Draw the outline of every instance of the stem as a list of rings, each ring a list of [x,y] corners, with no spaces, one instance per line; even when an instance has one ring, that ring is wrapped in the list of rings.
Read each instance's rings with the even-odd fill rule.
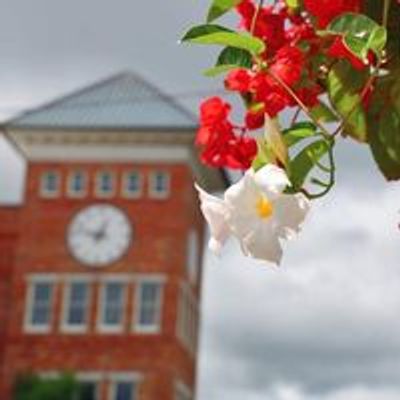
[[[331,166],[330,171],[330,178],[324,190],[318,193],[312,193],[308,192],[305,188],[302,188],[301,191],[308,199],[312,200],[320,198],[324,196],[331,190],[335,183],[335,178],[336,168],[334,160],[333,149],[333,143],[332,143],[329,148],[329,153],[328,151],[330,166]]]
[[[261,9],[262,9],[265,0],[259,0],[259,2],[256,9],[252,20],[250,32],[253,36],[256,25],[256,23]]]
[[[293,126],[296,122],[298,118],[301,111],[301,107],[299,106],[293,116],[290,126]]]
[[[382,21],[382,25],[386,28],[388,24],[389,14],[391,2],[391,0],[384,0],[383,9]]]
[[[332,136],[328,130],[318,121],[313,117],[311,112],[308,107],[307,107],[290,87],[279,77],[270,71],[267,71],[268,74],[280,84],[297,103],[301,108],[307,115],[315,124],[321,131],[321,133],[324,137],[326,139],[330,142],[332,141]]]

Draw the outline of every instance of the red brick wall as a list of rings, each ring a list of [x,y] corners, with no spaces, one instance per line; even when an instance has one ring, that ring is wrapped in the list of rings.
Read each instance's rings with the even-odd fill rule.
[[[178,378],[193,388],[195,377],[195,361],[176,338],[177,303],[179,284],[186,279],[186,241],[189,230],[194,226],[202,236],[203,226],[193,186],[192,174],[187,166],[175,164],[146,165],[120,164],[78,164],[36,163],[29,166],[24,204],[19,213],[19,222],[14,225],[0,215],[0,232],[11,232],[17,225],[21,231],[13,267],[12,283],[7,294],[0,286],[0,313],[5,310],[4,299],[10,300],[7,308],[11,316],[4,341],[5,351],[1,391],[1,400],[7,400],[12,382],[17,373],[28,370],[41,371],[69,369],[83,371],[102,371],[125,370],[142,372],[145,376],[140,391],[140,400],[172,400],[173,379]],[[113,335],[97,334],[94,326],[97,302],[92,302],[91,326],[87,335],[66,335],[59,332],[62,295],[61,291],[62,283],[58,284],[56,295],[55,316],[52,333],[48,335],[34,335],[24,333],[23,328],[27,283],[27,276],[33,273],[89,273],[93,275],[124,273],[159,273],[167,275],[164,297],[162,331],[161,335],[140,335],[131,333],[127,326],[125,334]],[[133,243],[125,256],[110,266],[99,269],[92,269],[82,266],[70,255],[65,242],[66,229],[75,213],[87,206],[98,202],[115,204],[126,212],[133,223],[134,235]],[[106,167],[121,177],[122,172],[134,168],[142,173],[145,178],[142,198],[131,200],[121,198],[120,193],[110,200],[96,199],[94,195],[94,172]],[[171,196],[165,200],[151,200],[147,194],[149,172],[163,169],[171,174]],[[88,172],[90,180],[88,197],[82,199],[71,199],[66,197],[66,179],[69,172],[78,168]],[[60,171],[62,178],[62,193],[58,199],[42,199],[39,194],[40,174],[49,169]],[[8,246],[3,234],[0,246]],[[131,315],[132,303],[126,311]],[[194,291],[200,293],[200,285]]]

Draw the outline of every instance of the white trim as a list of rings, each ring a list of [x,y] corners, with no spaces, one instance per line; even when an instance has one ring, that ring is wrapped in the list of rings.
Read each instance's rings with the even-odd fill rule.
[[[144,182],[144,178],[143,174],[137,169],[133,168],[131,169],[123,172],[122,179],[122,183],[121,194],[123,198],[133,199],[137,199],[142,197],[143,193]],[[128,187],[130,177],[132,174],[136,174],[138,179],[138,190],[134,192],[130,191],[127,187]]]
[[[157,280],[151,279],[146,279],[142,278],[135,287],[134,317],[133,330],[135,333],[148,334],[159,334],[162,330],[163,309],[164,301],[164,286],[163,282]],[[150,325],[144,325],[140,323],[140,313],[142,305],[142,285],[148,283],[154,283],[158,285],[158,295],[156,307],[157,312],[156,316],[156,320],[154,324]]]
[[[118,183],[118,177],[115,171],[114,171],[107,169],[103,169],[98,171],[97,171],[95,175],[95,182],[94,193],[96,197],[104,199],[108,199],[112,198],[116,195]],[[101,190],[101,176],[104,174],[109,174],[111,178],[112,189],[110,192]]]
[[[150,274],[144,274],[140,273],[133,275],[133,277],[134,281],[139,282],[139,283],[143,281],[150,282],[158,282],[161,284],[167,282],[168,276],[165,274],[154,273]]]
[[[55,283],[64,282],[85,281],[89,283],[92,282],[100,282],[100,283],[112,281],[113,282],[119,282],[126,283],[139,282],[143,280],[148,281],[160,282],[163,283],[167,281],[167,275],[162,273],[90,273],[44,273],[36,273],[26,274],[25,278],[28,283],[32,282],[43,281]]]
[[[79,334],[86,333],[88,330],[90,318],[91,303],[92,293],[92,288],[87,280],[82,280],[74,279],[70,281],[65,283],[63,289],[63,294],[62,317],[61,324],[60,328],[61,332],[71,334]],[[71,305],[71,286],[76,283],[82,283],[87,285],[87,296],[85,308],[85,322],[79,325],[73,324],[68,323],[68,319],[69,309]]]
[[[61,193],[61,175],[60,171],[53,169],[48,169],[50,170],[43,171],[40,176],[39,179],[40,180],[39,185],[39,194],[41,198],[48,199],[54,199],[59,197]],[[56,183],[56,190],[50,192],[46,186],[46,180],[50,173],[55,175]]]
[[[61,275],[60,275],[53,273],[34,273],[30,274],[24,275],[28,283],[45,282],[54,283],[59,282],[60,278]]]
[[[136,144],[115,145],[83,144],[56,144],[20,143],[29,160],[34,161],[78,161],[83,162],[102,161],[118,163],[133,162],[151,162],[156,163],[165,162],[174,163],[178,161],[189,161],[191,157],[191,151],[188,145],[178,146],[163,146],[157,145],[153,146]]]
[[[66,185],[66,193],[68,198],[77,199],[81,199],[86,197],[88,193],[89,179],[89,177],[88,172],[82,169],[75,169],[71,171],[68,174]],[[78,173],[82,174],[83,178],[83,188],[80,192],[76,192],[76,191],[72,189],[72,183],[74,178]]]
[[[119,334],[124,332],[125,328],[126,314],[127,292],[128,287],[126,283],[120,279],[116,280],[111,279],[107,279],[102,282],[100,290],[100,295],[98,299],[98,304],[97,311],[98,309],[97,324],[97,330],[99,333],[110,334]],[[106,285],[110,283],[116,283],[122,285],[122,316],[121,321],[118,325],[114,325],[104,324],[103,317],[105,309],[105,297]]]
[[[149,180],[148,185],[148,194],[151,199],[165,200],[166,199],[170,197],[171,189],[171,181],[172,179],[170,171],[166,171],[162,169],[150,172]],[[162,174],[165,176],[166,180],[166,190],[162,192],[155,190],[156,182],[156,178],[158,174]]]
[[[55,286],[54,281],[43,279],[42,281],[38,280],[33,281],[29,282],[26,293],[25,304],[24,328],[24,332],[31,334],[49,334],[52,330],[53,316],[53,312],[55,293]],[[32,323],[33,310],[34,302],[34,296],[35,288],[37,284],[50,284],[50,295],[49,306],[50,310],[49,315],[49,320],[47,324],[42,324],[40,325]]]

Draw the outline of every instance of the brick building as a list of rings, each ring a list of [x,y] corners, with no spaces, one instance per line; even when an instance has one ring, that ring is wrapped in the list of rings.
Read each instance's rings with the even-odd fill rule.
[[[3,126],[3,133],[26,159],[27,168],[24,198],[21,205],[0,208],[0,399],[10,400],[13,382],[18,374],[31,371],[49,377],[72,370],[85,387],[85,400],[188,400],[194,398],[201,284],[201,253],[203,238],[203,225],[193,184],[194,178],[209,190],[219,190],[226,184],[222,172],[206,170],[198,162],[192,146],[195,124],[194,118],[172,100],[134,74],[124,73],[83,89],[16,118]]]

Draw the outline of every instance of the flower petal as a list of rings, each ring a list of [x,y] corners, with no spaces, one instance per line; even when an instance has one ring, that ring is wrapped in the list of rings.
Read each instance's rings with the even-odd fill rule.
[[[284,170],[275,165],[271,164],[268,164],[262,168],[254,173],[254,179],[256,183],[260,188],[267,196],[273,194],[278,194],[282,193],[285,188],[291,184]]]
[[[286,239],[292,239],[300,230],[300,226],[303,222],[310,208],[310,202],[304,195],[300,194],[294,195],[281,195],[274,203],[275,219],[279,225],[278,231],[280,236]]]
[[[278,265],[280,264],[282,256],[282,248],[277,235],[272,225],[273,224],[263,223],[259,223],[257,227],[253,227],[253,231],[245,237],[240,240],[245,255],[255,258],[272,262]]]
[[[205,191],[196,184],[195,187],[198,191],[201,204],[201,210],[208,224],[209,224],[211,237],[209,243],[209,247],[215,254],[219,254],[222,247],[230,234],[230,230],[226,220],[227,212],[228,210],[226,205],[223,200],[211,195]]]

